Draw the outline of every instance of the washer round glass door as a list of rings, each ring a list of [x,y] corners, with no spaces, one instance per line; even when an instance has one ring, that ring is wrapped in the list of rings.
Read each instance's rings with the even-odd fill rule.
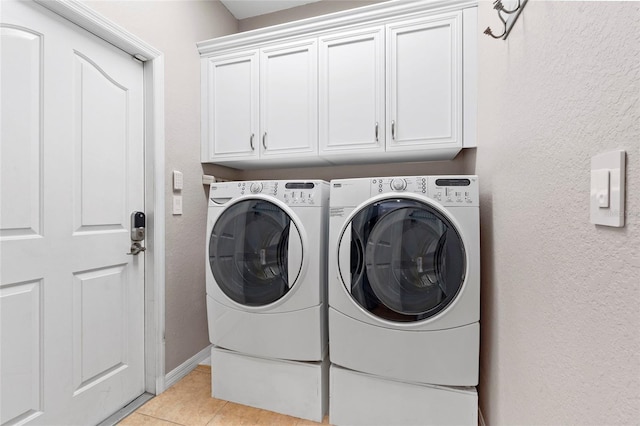
[[[295,283],[302,268],[302,239],[296,225],[288,214],[276,204],[262,199],[249,199],[238,202],[224,210],[214,225],[210,238],[209,249],[209,263],[217,285],[234,302],[248,306],[262,306],[275,302],[287,294]]]
[[[425,202],[410,198],[390,198],[377,201],[367,205],[355,213],[343,232],[340,241],[339,269],[344,283],[352,297],[361,307],[377,317],[396,322],[409,322],[420,321],[432,317],[443,310],[453,301],[463,285],[466,272],[466,257],[464,245],[460,235],[453,223],[437,208]]]

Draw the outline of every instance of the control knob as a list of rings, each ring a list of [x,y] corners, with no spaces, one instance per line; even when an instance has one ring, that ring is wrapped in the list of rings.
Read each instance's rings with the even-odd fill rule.
[[[250,192],[255,194],[261,192],[263,188],[263,185],[260,183],[255,182],[250,185]]]
[[[390,185],[392,190],[397,191],[401,191],[406,189],[407,184],[405,180],[403,179],[393,179]]]

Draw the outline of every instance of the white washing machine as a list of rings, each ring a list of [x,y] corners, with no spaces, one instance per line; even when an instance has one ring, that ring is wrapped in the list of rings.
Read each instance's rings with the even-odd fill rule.
[[[478,384],[480,275],[478,176],[416,176],[411,177],[345,179],[331,181],[329,237],[329,327],[331,363],[352,370],[400,381],[450,386],[474,386]]]
[[[322,361],[327,351],[326,302],[326,255],[327,215],[329,187],[327,182],[316,180],[290,180],[282,181],[229,182],[211,184],[207,226],[206,273],[207,303],[210,341],[214,346],[248,355],[283,360],[306,361]]]

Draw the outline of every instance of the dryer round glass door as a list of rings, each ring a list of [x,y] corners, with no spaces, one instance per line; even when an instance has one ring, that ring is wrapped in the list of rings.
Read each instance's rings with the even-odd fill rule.
[[[390,321],[403,322],[420,321],[432,317],[443,310],[453,301],[463,285],[466,272],[466,257],[464,245],[459,233],[451,221],[434,206],[412,199],[393,198],[381,200],[366,206],[356,213],[341,236],[339,268],[344,284],[354,300],[373,315]]]
[[[210,238],[209,249],[209,263],[217,285],[231,300],[246,306],[262,306],[275,302],[288,293],[297,280],[302,267],[302,245],[300,233],[295,224],[287,213],[275,204],[260,198],[240,201],[224,210],[214,225]]]

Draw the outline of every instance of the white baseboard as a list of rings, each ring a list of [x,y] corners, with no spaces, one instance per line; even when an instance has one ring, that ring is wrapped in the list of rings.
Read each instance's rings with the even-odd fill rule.
[[[177,382],[184,377],[199,365],[203,361],[210,357],[211,351],[211,344],[189,359],[174,369],[170,372],[166,374],[165,379],[165,390]]]
[[[486,426],[486,424],[481,410],[479,406],[478,411],[478,422],[479,426]]]

